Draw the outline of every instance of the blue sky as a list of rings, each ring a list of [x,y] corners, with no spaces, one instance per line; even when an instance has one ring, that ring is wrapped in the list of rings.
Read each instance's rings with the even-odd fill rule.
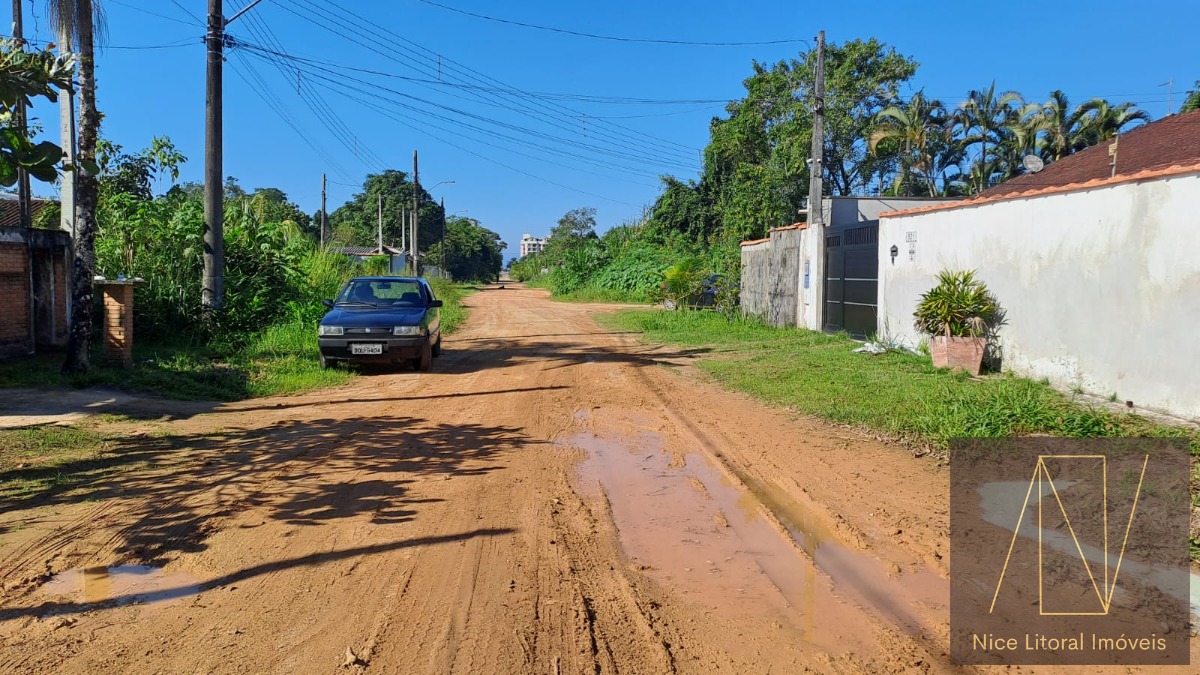
[[[721,104],[620,104],[595,102],[594,97],[682,101],[737,99],[752,60],[778,61],[807,48],[804,43],[738,47],[701,47],[604,41],[489,22],[413,0],[267,0],[228,27],[230,35],[273,52],[308,60],[272,63],[262,49],[234,49],[227,63],[225,170],[247,188],[278,186],[309,213],[318,209],[321,173],[329,173],[329,211],[350,198],[366,174],[387,167],[411,171],[413,149],[420,149],[422,185],[455,180],[434,190],[451,212],[462,210],[505,237],[510,258],[523,231],[543,236],[564,211],[594,205],[602,230],[636,216],[657,196],[657,174],[695,177],[710,117],[721,112]],[[1194,22],[1160,7],[1137,11],[1112,1],[963,3],[930,11],[889,3],[720,2],[716,0],[486,3],[475,0],[436,0],[453,7],[512,20],[614,36],[706,42],[809,40],[822,28],[831,42],[875,36],[921,63],[913,85],[951,105],[992,81],[1036,99],[1059,87],[1077,101],[1096,96],[1135,101],[1157,118],[1167,112],[1167,80],[1175,79],[1174,107],[1200,75],[1200,54],[1194,48]],[[199,180],[202,176],[204,91],[203,0],[106,0],[111,46],[97,61],[104,136],[129,149],[146,147],[154,135],[168,135],[188,158],[181,180]],[[25,21],[27,36],[49,41],[42,0],[33,1]],[[518,98],[512,91],[585,95],[571,100]],[[34,113],[48,129],[57,129],[57,108],[41,105]],[[227,17],[249,1],[226,2]]]

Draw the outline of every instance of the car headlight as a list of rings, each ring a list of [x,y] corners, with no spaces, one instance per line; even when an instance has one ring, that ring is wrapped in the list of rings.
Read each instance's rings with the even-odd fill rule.
[[[319,325],[319,336],[340,336],[344,335],[344,328],[340,326],[335,326]]]
[[[425,331],[419,326],[395,326],[393,329],[393,335],[400,336],[421,336]]]

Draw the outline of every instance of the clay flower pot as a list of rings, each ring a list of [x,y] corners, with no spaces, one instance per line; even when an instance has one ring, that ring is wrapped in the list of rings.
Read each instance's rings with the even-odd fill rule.
[[[933,365],[939,368],[963,369],[973,376],[978,376],[981,371],[986,341],[978,337],[950,337],[941,335],[932,337],[929,344]]]

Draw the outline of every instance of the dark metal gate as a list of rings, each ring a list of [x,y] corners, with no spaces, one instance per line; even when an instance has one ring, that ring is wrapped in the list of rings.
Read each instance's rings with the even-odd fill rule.
[[[830,231],[826,238],[825,331],[845,331],[858,337],[874,334],[877,330],[878,244],[878,222],[864,226]]]

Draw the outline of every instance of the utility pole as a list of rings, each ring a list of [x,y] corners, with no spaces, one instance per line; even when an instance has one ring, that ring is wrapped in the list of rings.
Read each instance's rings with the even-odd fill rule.
[[[814,286],[815,308],[815,325],[809,328],[819,330],[823,329],[825,317],[826,274],[825,269],[825,223],[822,200],[823,186],[823,158],[825,102],[825,31],[818,32],[815,77],[809,196],[808,223],[808,236],[812,238],[817,248],[811,276],[816,282]]]
[[[321,202],[320,215],[320,219],[318,225],[320,229],[319,239],[321,248],[324,249],[325,241],[325,234],[327,225],[326,212],[326,196],[327,178],[326,174],[322,174]]]
[[[223,114],[223,55],[225,20],[223,13],[222,0],[209,0],[206,41],[207,49],[204,217],[205,221],[203,259],[202,306],[206,312],[219,311],[223,304]]]
[[[378,250],[381,255],[383,254],[383,197],[381,193],[378,197],[378,219],[377,242]]]
[[[28,171],[18,167],[17,178],[19,217],[19,223],[21,227],[28,228],[32,226],[31,213],[31,191]],[[13,11],[12,34],[18,48],[23,50],[25,43],[23,36],[23,25],[22,0],[13,0]],[[28,136],[27,112],[24,105],[19,103],[15,108],[13,118],[14,125],[22,136]]]
[[[413,263],[413,272],[415,276],[419,276],[419,268],[418,264],[419,256],[419,206],[420,190],[418,160],[418,151],[414,149],[413,190],[413,204],[411,244]]]
[[[448,278],[448,255],[446,247],[446,216],[444,202],[444,196],[440,201],[440,205],[442,217],[442,223],[441,242],[440,246],[441,252],[441,270],[443,278]]]
[[[202,307],[208,313],[221,310],[223,303],[224,246],[223,242],[223,54],[226,27],[263,0],[255,0],[227,20],[223,17],[223,0],[208,0],[207,32],[205,37],[207,56],[206,91],[205,180],[204,208],[205,216],[202,293]]]

